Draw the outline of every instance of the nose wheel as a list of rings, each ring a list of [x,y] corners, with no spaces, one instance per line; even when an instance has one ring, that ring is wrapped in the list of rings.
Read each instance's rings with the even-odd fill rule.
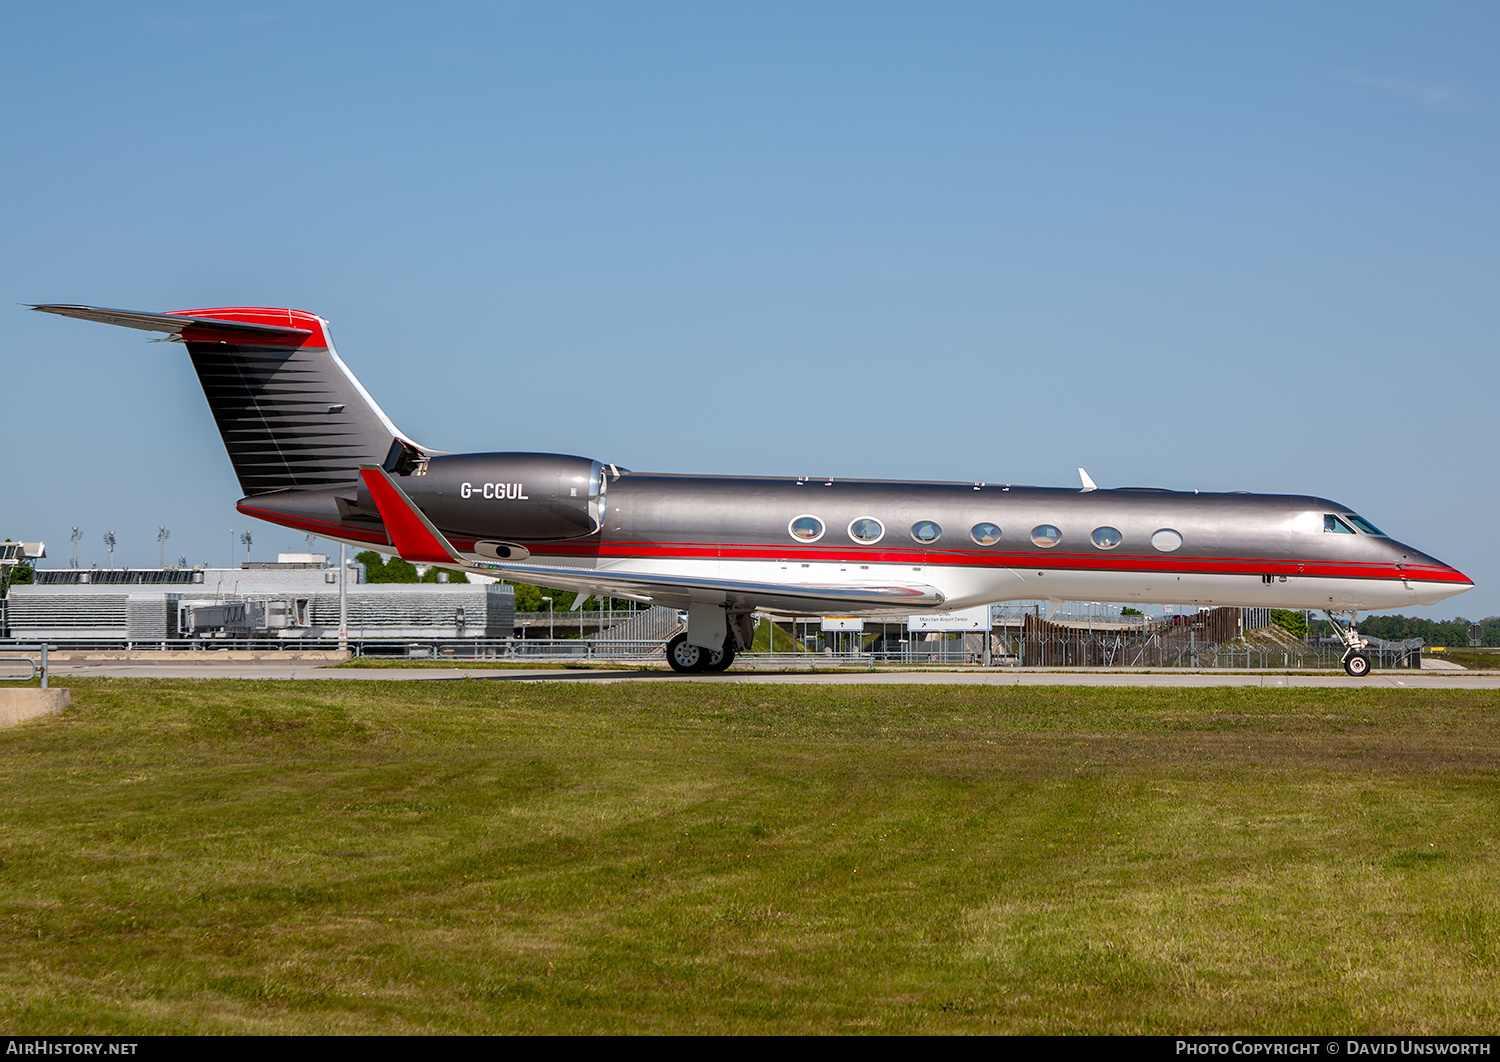
[[[1324,612],[1338,636],[1345,646],[1345,651],[1342,658],[1342,666],[1349,676],[1357,678],[1365,678],[1371,670],[1371,659],[1366,651],[1369,644],[1368,640],[1360,636],[1356,628],[1357,613],[1349,613],[1350,623],[1347,628],[1341,625],[1335,617],[1334,612]]]

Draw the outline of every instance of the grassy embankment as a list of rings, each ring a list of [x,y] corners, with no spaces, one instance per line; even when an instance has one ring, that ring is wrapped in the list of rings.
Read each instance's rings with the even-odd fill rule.
[[[1464,648],[1445,648],[1435,647],[1422,650],[1424,654],[1433,658],[1452,662],[1470,670],[1491,670],[1500,669],[1500,648],[1490,647]]]
[[[69,713],[1,731],[0,1015],[10,1032],[605,1032],[1008,1031],[1469,1032],[1493,1030],[1500,1016],[1499,696],[1487,692],[746,686],[168,682],[76,680]]]

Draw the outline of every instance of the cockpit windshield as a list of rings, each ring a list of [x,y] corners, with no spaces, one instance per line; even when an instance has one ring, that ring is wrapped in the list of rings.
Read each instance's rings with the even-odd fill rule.
[[[1388,537],[1380,530],[1368,521],[1356,514],[1350,513],[1344,513],[1343,518],[1353,524],[1361,531],[1368,534],[1384,537]]]

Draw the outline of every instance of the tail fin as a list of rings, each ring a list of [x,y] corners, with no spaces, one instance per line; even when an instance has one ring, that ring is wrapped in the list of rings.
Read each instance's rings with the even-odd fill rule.
[[[102,322],[171,333],[171,339],[185,343],[245,496],[285,489],[315,489],[357,484],[360,465],[377,464],[396,469],[426,455],[399,431],[360,384],[334,350],[326,320],[304,311],[271,308],[225,307],[156,314],[67,305],[37,305],[33,309]]]

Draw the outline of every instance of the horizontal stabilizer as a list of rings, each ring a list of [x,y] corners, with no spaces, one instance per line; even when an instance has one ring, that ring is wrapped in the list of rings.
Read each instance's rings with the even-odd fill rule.
[[[222,319],[194,317],[180,314],[143,312],[68,304],[40,304],[29,307],[34,310],[70,317],[144,330],[180,334],[187,328],[206,328],[214,331],[243,334],[247,339],[257,336],[270,337],[305,337],[313,334],[310,329],[287,326],[277,326]]]
[[[250,497],[283,490],[323,490],[356,486],[361,465],[384,462],[398,441],[403,450],[395,471],[409,471],[414,449],[418,459],[431,453],[403,436],[335,352],[326,320],[310,312],[284,307],[231,306],[190,308],[165,314],[72,304],[37,304],[36,311],[160,333],[183,345],[198,377],[243,494]]]

